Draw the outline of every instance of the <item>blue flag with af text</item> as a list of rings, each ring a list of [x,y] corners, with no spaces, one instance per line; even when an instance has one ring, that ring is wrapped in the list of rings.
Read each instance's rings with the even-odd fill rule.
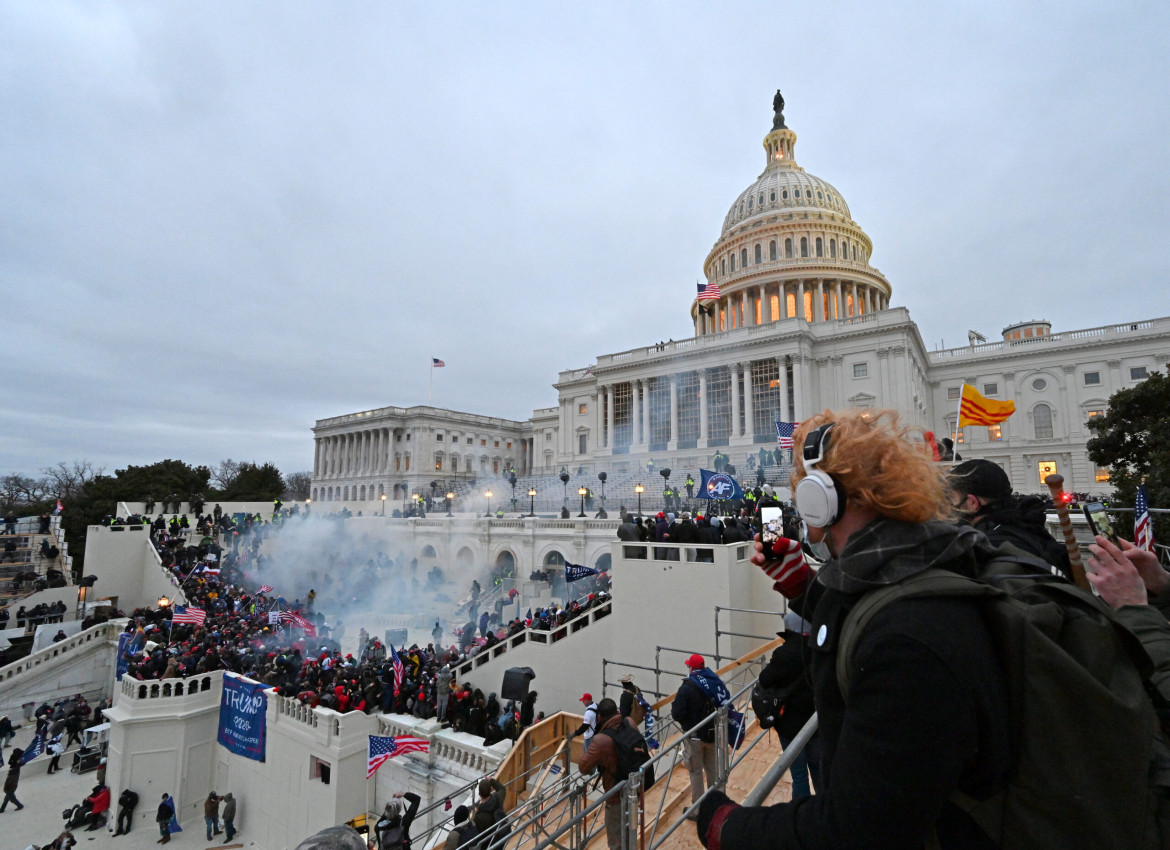
[[[744,493],[738,482],[731,476],[722,472],[714,472],[700,468],[701,480],[698,494],[698,498],[720,500],[743,499]]]

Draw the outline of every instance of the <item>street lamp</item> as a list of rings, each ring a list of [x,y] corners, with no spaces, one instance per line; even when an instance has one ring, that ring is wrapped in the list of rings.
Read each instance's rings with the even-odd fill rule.
[[[382,504],[381,511],[381,516],[385,517],[385,508],[387,496],[383,493],[380,498]]]
[[[446,494],[447,506],[447,516],[452,517],[451,507],[453,502],[454,496],[454,492],[449,492]]]
[[[585,508],[585,497],[588,491],[586,487],[581,486],[578,491],[580,497],[581,507],[581,511],[578,517],[586,517]]]
[[[158,598],[157,603],[157,608],[165,610],[171,603],[171,599],[166,596],[167,595],[163,595]]]
[[[487,501],[487,511],[486,515],[490,518],[491,514],[491,499],[493,495],[492,491],[488,490],[485,494]]]
[[[634,487],[638,500],[638,515],[640,519],[642,516],[642,511],[641,500],[644,489],[643,485],[640,483]]]
[[[530,499],[530,516],[535,518],[534,507],[534,498],[537,492],[535,488],[530,488],[528,492]]]

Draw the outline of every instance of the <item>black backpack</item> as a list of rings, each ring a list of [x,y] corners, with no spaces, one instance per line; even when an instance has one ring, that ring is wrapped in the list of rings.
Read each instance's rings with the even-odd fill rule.
[[[866,594],[851,608],[840,633],[835,673],[846,701],[854,668],[852,657],[865,626],[882,607],[899,599],[932,597],[979,598],[1005,674],[1013,726],[1013,771],[1006,788],[981,801],[957,791],[951,798],[1004,850],[1046,847],[1076,850],[1161,847],[1158,822],[1164,822],[1167,794],[1166,771],[1154,751],[1163,747],[1157,713],[1146,684],[1153,665],[1145,649],[1102,600],[1055,575],[1050,565],[1009,545],[1000,546],[998,556],[977,566],[975,579],[942,569],[931,569]]]
[[[617,758],[617,780],[622,781],[650,760],[649,748],[642,734],[635,728],[624,721],[615,729],[606,729],[600,734],[605,734],[613,741]],[[643,790],[649,790],[656,781],[653,765],[643,770]]]

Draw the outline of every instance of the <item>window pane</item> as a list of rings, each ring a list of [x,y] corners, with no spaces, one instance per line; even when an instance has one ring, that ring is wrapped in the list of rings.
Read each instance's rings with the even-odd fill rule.
[[[1053,437],[1053,425],[1051,408],[1045,404],[1040,404],[1033,410],[1033,415],[1036,439],[1048,439]]]
[[[853,366],[853,375],[855,378],[866,377],[868,373],[868,363],[855,363]]]
[[[699,437],[699,387],[698,376],[696,372],[686,372],[677,375],[678,424],[679,430],[678,439],[680,443],[686,442],[695,443]]]
[[[1092,372],[1084,372],[1084,385],[1096,385],[1100,384],[1100,373],[1096,371]]]
[[[775,421],[784,419],[780,414],[779,368],[775,358],[751,362],[753,416],[752,435],[771,435],[775,439]]]
[[[707,378],[708,437],[712,440],[725,440],[729,437],[731,429],[730,415],[731,411],[730,398],[730,371],[727,366],[708,368]]]

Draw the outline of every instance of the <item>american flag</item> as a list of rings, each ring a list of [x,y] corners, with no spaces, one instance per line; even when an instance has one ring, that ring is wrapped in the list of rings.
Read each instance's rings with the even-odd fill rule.
[[[281,611],[279,615],[279,621],[283,623],[287,623],[294,627],[303,629],[308,636],[316,636],[316,627],[309,621],[297,613],[289,611]]]
[[[796,422],[789,422],[775,421],[775,425],[777,432],[777,437],[780,449],[794,449],[794,433],[800,423]]]
[[[399,655],[391,643],[390,647],[393,669],[394,696],[398,696],[404,676],[404,665]]]
[[[193,571],[192,575],[198,575],[203,574],[217,576],[220,574],[220,569],[216,567],[212,567],[205,563],[199,563]]]
[[[698,291],[697,300],[719,300],[721,296],[721,291],[718,285],[709,282],[707,285],[697,284]]]
[[[369,739],[367,779],[371,777],[385,761],[398,755],[413,752],[429,752],[429,743],[427,739],[403,735],[390,737],[370,735]]]
[[[445,367],[445,362],[437,358],[432,358],[432,368],[438,368]]]
[[[264,584],[259,587],[257,592],[260,594],[268,593],[275,589],[270,585]]]
[[[173,609],[172,624],[186,624],[201,625],[206,618],[206,611],[200,608],[191,606],[175,606]]]
[[[1134,542],[1138,548],[1150,551],[1154,551],[1154,539],[1148,505],[1148,496],[1146,487],[1144,483],[1139,486],[1136,497],[1135,514]]]

